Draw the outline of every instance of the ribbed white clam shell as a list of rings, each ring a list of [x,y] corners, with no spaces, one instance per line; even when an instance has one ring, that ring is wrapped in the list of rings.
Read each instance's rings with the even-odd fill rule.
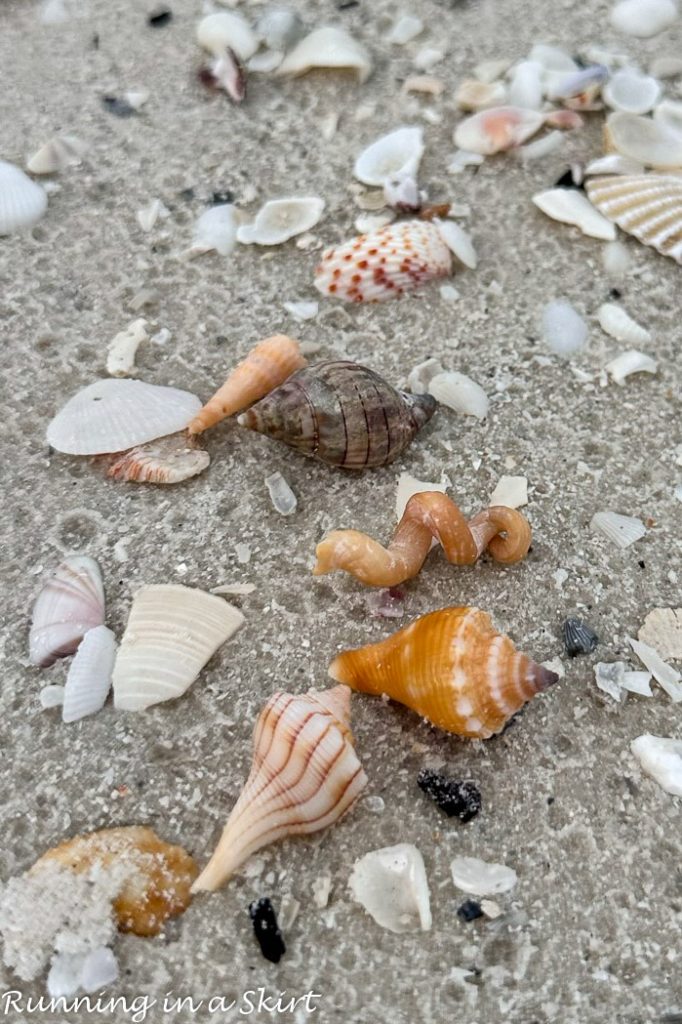
[[[34,606],[29,641],[29,657],[32,664],[46,667],[58,658],[74,653],[85,634],[90,630],[102,624],[104,620],[105,602],[102,580],[98,564],[88,556],[73,555],[66,558],[47,581],[39,594]]]
[[[622,385],[628,376],[642,372],[653,374],[657,373],[658,365],[653,358],[644,353],[634,350],[629,350],[622,353],[606,364],[606,370],[617,384]]]
[[[70,723],[95,713],[103,707],[110,689],[116,650],[115,636],[106,626],[100,625],[88,631],[81,642],[69,669],[64,691],[62,718],[64,722]]]
[[[613,74],[602,90],[603,97],[608,106],[615,110],[636,114],[646,114],[654,108],[661,95],[661,87],[655,78],[645,75],[633,68],[623,68]]]
[[[586,188],[590,199],[599,210],[624,231],[663,254],[682,264],[682,177],[647,174],[609,178],[597,178],[587,181]]]
[[[606,123],[608,137],[613,147],[621,154],[648,166],[663,170],[682,168],[682,134],[672,130],[661,121],[635,114],[618,111],[609,116]]]
[[[117,709],[137,711],[163,701],[177,698],[185,692],[214,653],[243,624],[244,618],[239,611],[218,597],[185,586],[168,584],[142,587],[135,595],[124,635],[121,641],[113,673],[114,701]]]
[[[646,532],[645,526],[638,518],[619,514],[611,511],[604,511],[596,513],[593,517],[590,524],[591,528],[600,532],[609,540],[620,548],[624,549],[643,537]]]
[[[420,162],[424,151],[423,132],[420,127],[404,126],[378,138],[357,156],[354,166],[354,176],[363,183],[374,186],[384,186],[389,179],[409,177],[416,178]]]
[[[614,225],[595,209],[587,197],[577,189],[565,188],[554,188],[537,194],[532,197],[532,201],[541,211],[554,220],[576,226],[585,235],[607,241],[615,240],[616,232]]]
[[[643,771],[657,782],[660,787],[670,794],[677,796],[682,796],[682,740],[660,737],[649,734],[645,734],[636,738],[630,745],[630,749],[639,762]]]
[[[353,897],[374,919],[382,927],[395,933],[403,933],[420,930],[427,931],[431,928],[432,918],[430,907],[430,895],[423,858],[419,850],[412,844],[402,843],[394,846],[371,851],[356,861],[349,879],[349,887]]]
[[[9,163],[0,160],[0,237],[33,226],[40,220],[46,211],[48,203],[47,196],[43,188],[31,180],[21,169]]]
[[[88,145],[73,135],[58,135],[43,145],[27,162],[27,169],[34,174],[53,174],[64,170],[69,167],[80,163],[88,149]]]
[[[314,68],[347,69],[355,70],[360,82],[364,82],[370,75],[372,68],[371,59],[366,49],[344,29],[332,26],[326,26],[315,30],[301,40],[298,44],[285,58],[278,70],[278,74],[295,76],[304,74]]]
[[[243,61],[248,60],[256,51],[259,45],[258,38],[245,19],[235,12],[220,11],[206,16],[197,24],[197,40],[202,47],[217,56],[221,56],[228,47]]]
[[[299,234],[309,230],[318,222],[325,208],[325,201],[317,196],[286,198],[268,201],[259,211],[253,223],[241,225],[237,230],[237,240],[244,244],[275,245],[280,244]]]
[[[639,344],[647,344],[651,339],[650,332],[634,321],[622,307],[612,303],[604,303],[599,307],[597,315],[602,330],[609,335],[619,341],[634,345]]]
[[[47,429],[47,443],[58,451],[75,455],[90,455],[119,452],[158,438],[183,430],[201,408],[202,402],[191,393],[174,388],[151,385],[140,381],[123,379],[103,379],[90,385],[71,398],[50,423]]]

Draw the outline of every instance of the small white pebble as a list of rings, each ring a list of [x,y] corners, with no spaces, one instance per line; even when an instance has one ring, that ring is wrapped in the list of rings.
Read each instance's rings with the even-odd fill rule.
[[[283,516],[288,516],[295,512],[297,505],[297,499],[292,489],[280,472],[276,472],[265,478],[265,483],[268,489],[273,506],[277,512]]]
[[[440,287],[440,295],[442,300],[448,302],[454,302],[460,299],[460,294],[454,286],[445,284]]]
[[[39,697],[41,705],[43,709],[48,709],[61,706],[64,700],[64,686],[60,685],[48,685],[41,689]]]

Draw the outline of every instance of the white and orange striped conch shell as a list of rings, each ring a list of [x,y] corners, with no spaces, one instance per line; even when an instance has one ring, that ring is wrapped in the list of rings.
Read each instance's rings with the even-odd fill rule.
[[[496,632],[488,615],[476,607],[450,607],[426,615],[381,642],[341,653],[329,667],[330,678],[362,692],[378,695],[384,694],[414,710],[438,727],[464,737],[486,739],[501,731],[509,719],[531,698],[557,681],[558,676],[516,650],[510,639]]]
[[[350,727],[350,690],[342,685],[326,691],[311,691],[299,696],[277,691],[265,705],[254,730],[254,760],[249,776],[209,862],[193,885],[192,891],[213,891],[221,887],[253,853],[275,841],[290,835],[311,834],[332,825],[351,808],[367,783],[367,778],[354,749]]]

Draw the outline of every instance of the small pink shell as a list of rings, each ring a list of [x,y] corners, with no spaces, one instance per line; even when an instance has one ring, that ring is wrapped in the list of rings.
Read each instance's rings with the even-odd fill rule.
[[[451,253],[435,224],[426,221],[410,220],[387,226],[369,234],[359,236],[340,246],[326,251],[315,273],[315,285],[320,292],[348,302],[377,302],[396,297],[429,281],[447,276],[451,273],[452,261]]]
[[[97,563],[87,556],[73,555],[66,558],[44,585],[34,605],[29,642],[31,664],[43,667],[50,665],[57,659],[74,653],[87,632],[104,622],[104,594],[101,576]]]

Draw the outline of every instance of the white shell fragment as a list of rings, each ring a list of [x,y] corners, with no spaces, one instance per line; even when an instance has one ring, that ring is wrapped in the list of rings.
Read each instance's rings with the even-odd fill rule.
[[[87,993],[98,992],[103,988],[112,984],[118,977],[119,970],[117,961],[113,952],[109,947],[98,947],[87,954],[83,962],[80,977],[80,987]]]
[[[617,153],[613,153],[593,160],[586,166],[584,173],[585,177],[600,175],[638,175],[644,173],[644,165],[636,161]]]
[[[621,684],[624,690],[643,696],[652,697],[651,684],[652,675],[650,672],[638,671],[625,671]]]
[[[47,195],[42,187],[31,180],[21,169],[9,163],[0,160],[0,237],[32,227],[39,221],[46,212],[48,203]]]
[[[617,279],[621,280],[625,277],[631,266],[631,259],[627,249],[620,241],[608,242],[603,248],[602,253],[602,264],[606,273],[613,279]]]
[[[40,704],[43,709],[51,709],[62,705],[64,698],[64,686],[60,685],[49,685],[42,688],[39,695]]]
[[[27,170],[33,174],[44,175],[58,173],[80,163],[88,149],[88,145],[73,135],[57,135],[41,147],[27,162]]]
[[[367,50],[344,29],[332,26],[317,29],[301,40],[298,44],[285,58],[278,70],[278,74],[299,76],[315,68],[346,69],[355,71],[360,82],[366,81],[372,70],[372,63]]]
[[[682,133],[682,102],[669,100],[665,100],[656,106],[653,116],[655,121],[674,132],[678,133]]]
[[[169,216],[170,212],[159,198],[153,198],[147,205],[136,212],[136,219],[141,229],[145,232],[150,232],[153,228],[159,219],[164,219]]]
[[[237,240],[243,244],[255,244],[268,246],[280,244],[309,230],[320,220],[326,204],[321,198],[312,196],[285,198],[266,202],[259,211],[253,223],[241,225],[237,230]]]
[[[420,34],[424,28],[424,23],[420,18],[413,15],[404,15],[395,22],[386,39],[387,42],[397,45],[405,45]]]
[[[91,455],[119,452],[172,433],[184,430],[202,406],[200,399],[188,392],[173,388],[153,385],[134,380],[103,379],[90,385],[71,398],[50,423],[47,429],[47,443],[59,452],[75,455]]]
[[[74,722],[97,712],[103,707],[110,689],[116,650],[116,643],[114,635],[106,626],[100,625],[88,631],[81,642],[70,666],[64,690],[62,720],[66,723]]]
[[[237,631],[244,621],[244,616],[236,609],[218,597],[185,586],[166,584],[145,586],[135,594],[125,632],[121,641],[113,672],[114,704],[121,710],[138,711],[157,703],[179,697],[190,687],[201,670],[219,647]]]
[[[237,239],[238,217],[234,206],[230,204],[218,204],[207,209],[200,215],[194,226],[192,244],[187,255],[191,257],[215,251],[224,256],[231,255],[236,246]]]
[[[265,483],[269,493],[274,509],[282,516],[288,516],[295,512],[297,505],[297,499],[292,489],[280,472],[276,472],[265,477]]]
[[[529,55],[529,59],[540,63],[546,72],[557,72],[570,73],[579,71],[578,66],[571,56],[564,50],[558,47],[540,43],[533,45]]]
[[[638,639],[656,649],[660,656],[665,659],[682,660],[682,608],[658,608],[652,610],[646,617],[643,624],[638,633]]]
[[[628,637],[628,641],[633,651],[650,672],[659,684],[675,703],[682,702],[682,686],[680,682],[682,675],[665,661],[654,648],[638,640]]]
[[[74,653],[86,633],[104,622],[105,600],[101,574],[97,563],[89,556],[73,555],[66,558],[58,567],[42,588],[34,605],[29,640],[29,659],[32,664],[43,667],[51,664],[58,658]]]
[[[537,132],[545,122],[545,117],[541,112],[510,106],[500,106],[481,111],[462,121],[457,127],[454,134],[454,144],[461,149],[487,156],[520,145]]]
[[[238,14],[233,12],[222,11],[205,16],[197,25],[197,40],[202,47],[216,56],[220,56],[229,48],[243,61],[247,60],[257,51],[259,43],[258,39],[246,20]]]
[[[504,83],[497,81],[488,83],[472,79],[466,79],[460,83],[455,93],[455,102],[462,111],[474,112],[504,105],[508,98],[507,89]]]
[[[636,114],[645,114],[651,111],[656,105],[661,95],[661,87],[655,78],[644,74],[633,68],[628,67],[616,71],[610,78],[602,90],[603,97],[608,106],[615,110]]]
[[[126,328],[115,336],[108,346],[107,353],[106,370],[113,377],[126,377],[132,374],[135,367],[135,359],[138,347],[142,342],[147,341],[149,337],[146,328],[147,322],[143,317],[134,321]]]
[[[628,376],[633,374],[643,372],[655,374],[658,368],[657,362],[651,357],[636,350],[628,350],[607,363],[605,368],[617,385],[623,385]]]
[[[515,870],[499,863],[487,862],[475,857],[457,857],[452,860],[450,865],[453,882],[457,888],[467,893],[480,896],[490,896],[510,891],[517,884],[517,874]]]
[[[489,401],[487,395],[480,385],[464,374],[452,371],[446,371],[435,375],[428,384],[428,392],[441,404],[463,415],[470,415],[483,420],[488,415]]]
[[[554,220],[576,226],[585,235],[607,241],[616,239],[616,227],[596,210],[584,194],[576,189],[554,188],[534,195],[531,200],[541,211]]]
[[[612,303],[604,303],[598,308],[597,316],[601,327],[604,332],[617,340],[631,344],[647,344],[651,339],[650,333],[634,321],[622,307]]]
[[[478,260],[476,252],[469,234],[452,220],[434,221],[443,240],[459,262],[469,269],[476,269]]]
[[[297,320],[304,322],[314,319],[319,314],[319,304],[316,300],[308,301],[284,302],[282,307]]]
[[[489,500],[489,506],[505,506],[514,509],[522,507],[528,504],[528,482],[525,476],[501,476]]]
[[[409,500],[414,494],[426,491],[437,491],[441,493],[446,493],[446,484],[443,482],[438,483],[419,480],[407,472],[402,472],[398,478],[396,497],[396,520],[399,521],[402,517],[406,506]]]
[[[543,84],[542,79],[543,67],[539,62],[531,60],[525,60],[516,65],[511,74],[509,89],[509,104],[513,106],[537,111],[541,109],[543,104]]]
[[[606,126],[609,139],[614,148],[621,154],[642,164],[664,170],[682,168],[682,134],[671,130],[665,123],[642,116],[618,111],[611,114],[607,119]]]
[[[624,662],[617,662],[607,663],[599,662],[594,667],[595,680],[598,688],[618,702],[623,700],[624,679],[626,670],[626,666]]]
[[[554,130],[532,142],[518,148],[516,152],[519,157],[524,164],[537,159],[542,159],[563,146],[565,137],[563,133],[558,130]]]
[[[672,25],[678,15],[677,5],[672,0],[622,0],[616,4],[611,13],[611,23],[615,29],[627,35],[642,38],[649,38],[660,33]]]
[[[564,358],[570,358],[584,347],[588,334],[588,327],[583,319],[566,300],[557,300],[547,304],[544,308],[542,314],[542,329],[544,338],[548,346],[554,353]]]
[[[259,39],[272,51],[285,51],[293,46],[303,35],[303,25],[298,15],[294,12],[286,8],[275,7],[266,10],[259,18],[256,24],[256,33]]]
[[[407,177],[416,178],[420,162],[424,152],[423,133],[421,127],[405,126],[384,135],[377,139],[359,154],[354,165],[354,176],[365,184],[382,187],[391,179]]]
[[[646,533],[646,528],[639,518],[623,515],[610,511],[600,511],[593,516],[590,523],[591,528],[599,532],[618,547],[624,549],[643,537]]]
[[[382,927],[395,933],[403,933],[421,930],[428,931],[431,927],[430,896],[423,859],[418,849],[413,844],[403,843],[395,846],[371,851],[355,862],[349,881],[349,886],[353,897],[374,919]]]
[[[653,779],[666,792],[675,796],[682,796],[682,740],[660,737],[649,734],[645,734],[636,738],[630,745],[631,751],[638,761],[643,771]]]
[[[414,394],[421,395],[428,392],[430,382],[436,375],[444,372],[440,361],[431,357],[413,368],[408,375],[407,382],[408,389]]]

